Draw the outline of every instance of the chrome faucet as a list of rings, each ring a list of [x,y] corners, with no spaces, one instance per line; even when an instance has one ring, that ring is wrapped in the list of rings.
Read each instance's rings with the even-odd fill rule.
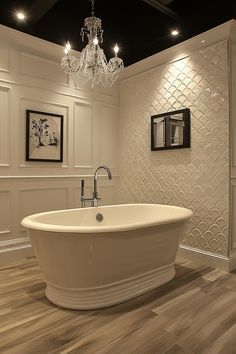
[[[98,167],[94,174],[93,181],[94,190],[93,191],[93,197],[91,198],[85,198],[84,195],[84,180],[81,180],[81,206],[82,208],[86,206],[86,202],[90,202],[92,207],[97,207],[98,205],[98,200],[100,200],[101,199],[99,195],[98,196],[97,185],[98,174],[100,170],[105,169],[107,173],[109,180],[113,179],[112,178],[112,175],[110,169],[106,166],[101,166],[99,167]]]
[[[98,200],[101,199],[98,194],[97,188],[97,184],[98,174],[100,170],[105,169],[108,175],[109,180],[113,179],[112,178],[112,175],[110,169],[106,166],[100,166],[100,168],[99,166],[95,172],[94,177],[94,184],[93,199],[94,203],[93,201],[93,206],[97,206],[98,204]]]

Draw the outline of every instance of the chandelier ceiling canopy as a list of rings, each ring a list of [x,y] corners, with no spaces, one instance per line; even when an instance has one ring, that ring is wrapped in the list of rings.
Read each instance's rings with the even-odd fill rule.
[[[114,49],[115,56],[108,61],[107,60],[103,50],[99,44],[103,42],[103,32],[101,19],[94,16],[94,0],[89,0],[92,5],[92,11],[91,16],[86,18],[84,21],[84,27],[82,27],[80,33],[83,43],[86,36],[87,37],[88,43],[82,51],[79,58],[76,57],[70,54],[71,50],[71,46],[68,41],[64,50],[65,54],[62,59],[61,66],[65,73],[69,74],[76,86],[84,82],[91,81],[92,87],[96,84],[101,84],[106,87],[111,87],[118,77],[121,70],[124,70],[124,64],[122,59],[118,57],[119,48],[117,44],[115,44]]]

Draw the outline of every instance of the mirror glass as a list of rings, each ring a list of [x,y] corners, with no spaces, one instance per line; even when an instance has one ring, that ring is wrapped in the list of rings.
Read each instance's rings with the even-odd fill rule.
[[[190,110],[188,109],[181,110],[160,114],[151,117],[151,150],[159,150],[179,148],[185,148],[190,147]]]

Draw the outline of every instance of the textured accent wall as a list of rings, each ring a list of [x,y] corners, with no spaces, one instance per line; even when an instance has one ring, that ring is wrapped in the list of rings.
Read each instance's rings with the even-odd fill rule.
[[[182,245],[202,250],[224,256],[228,256],[229,234],[229,121],[228,62],[228,42],[224,41],[196,52],[190,56],[172,63],[160,66],[152,70],[125,80],[121,82],[120,97],[120,128],[119,132],[120,174],[120,182],[118,198],[121,203],[136,202],[171,204],[187,207],[193,210],[194,216],[189,223],[182,241]],[[176,110],[189,107],[191,111],[191,148],[168,151],[150,151],[150,115]]]

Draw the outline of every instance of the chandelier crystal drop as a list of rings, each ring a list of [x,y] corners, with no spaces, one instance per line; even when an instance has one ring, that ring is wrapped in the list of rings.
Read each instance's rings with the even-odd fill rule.
[[[81,32],[82,42],[86,36],[89,42],[82,51],[79,58],[76,57],[70,54],[71,50],[71,46],[68,41],[64,50],[65,54],[62,59],[61,66],[65,73],[71,77],[75,85],[77,86],[81,83],[91,81],[92,85],[102,83],[103,86],[107,87],[111,87],[118,77],[120,73],[124,68],[124,64],[122,59],[118,57],[119,48],[117,44],[114,47],[115,56],[108,61],[107,60],[103,50],[98,44],[103,42],[103,32],[101,19],[94,16],[94,0],[89,0],[92,4],[92,12],[91,17],[86,18],[84,21],[84,27],[82,27]]]

